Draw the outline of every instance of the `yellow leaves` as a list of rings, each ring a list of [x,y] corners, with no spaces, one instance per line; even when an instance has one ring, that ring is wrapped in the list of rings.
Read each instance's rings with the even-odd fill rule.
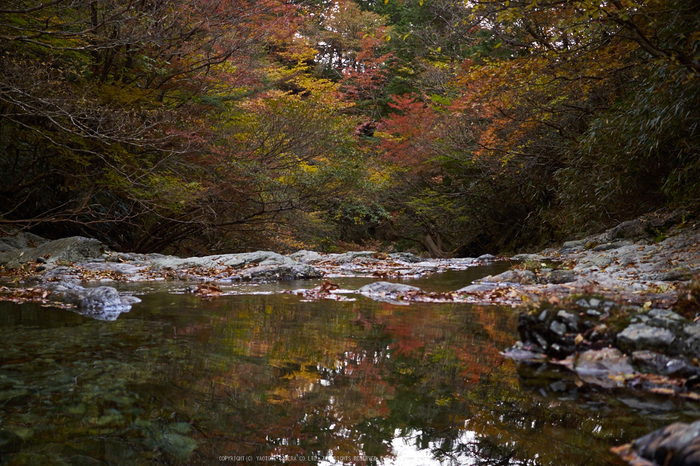
[[[304,172],[311,174],[318,172],[318,166],[314,165],[310,165],[310,164],[306,162],[302,162],[299,164],[299,168]]]

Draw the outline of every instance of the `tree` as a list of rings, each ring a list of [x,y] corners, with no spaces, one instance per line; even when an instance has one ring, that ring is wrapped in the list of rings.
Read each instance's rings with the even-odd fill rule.
[[[113,2],[109,0],[38,2],[30,3],[11,0],[0,9],[0,51],[4,65],[0,74],[0,165],[8,175],[0,185],[2,223],[31,227],[39,225],[50,229],[53,235],[77,231],[102,238],[122,247],[145,247],[144,238],[161,238],[158,247],[196,231],[202,218],[201,198],[207,194],[206,161],[201,157],[212,132],[203,116],[213,111],[224,86],[235,95],[260,81],[254,71],[258,52],[271,27],[293,12],[284,2],[234,0],[223,2]],[[152,235],[166,224],[172,229],[169,235]]]

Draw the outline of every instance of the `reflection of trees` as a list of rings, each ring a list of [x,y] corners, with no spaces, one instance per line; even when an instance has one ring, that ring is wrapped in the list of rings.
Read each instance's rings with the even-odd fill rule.
[[[220,455],[277,455],[277,459],[298,455],[324,457],[386,457],[393,452],[392,440],[401,435],[415,450],[424,450],[448,464],[470,463],[483,465],[598,464],[614,464],[615,459],[606,453],[609,445],[626,442],[634,436],[610,416],[520,390],[517,369],[509,362],[504,363],[498,351],[513,343],[514,323],[507,312],[495,307],[429,306],[398,307],[361,300],[354,303],[281,303],[278,298],[256,297],[230,308],[223,319],[221,312],[197,324],[190,320],[177,332],[210,348],[205,367],[196,358],[177,368],[168,378],[187,380],[187,399],[178,401],[172,409],[198,427],[200,447],[195,453],[203,461],[214,460]]]
[[[363,301],[341,305],[339,310],[328,311],[326,303],[309,303],[305,305],[270,306],[264,298],[250,298],[247,306],[234,312],[228,322],[221,322],[216,337],[225,339],[229,357],[222,357],[217,377],[205,377],[197,382],[201,403],[212,414],[204,423],[206,432],[217,432],[207,438],[213,451],[243,451],[247,455],[310,455],[342,457],[385,457],[392,454],[392,443],[397,431],[412,439],[417,449],[431,448],[437,457],[447,458],[466,449],[459,441],[471,411],[465,395],[474,384],[487,379],[501,360],[497,350],[512,342],[512,327],[498,308],[460,308],[417,306],[407,309]],[[190,329],[187,334],[194,335],[198,331]]]

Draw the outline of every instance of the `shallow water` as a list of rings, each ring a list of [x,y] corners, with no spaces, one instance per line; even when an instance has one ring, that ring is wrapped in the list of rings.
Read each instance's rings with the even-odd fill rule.
[[[144,301],[112,322],[97,321],[66,310],[0,302],[0,457],[5,464],[384,464],[409,465],[470,464],[576,465],[623,464],[607,450],[670,422],[698,417],[698,407],[675,400],[637,397],[634,393],[600,392],[577,385],[573,377],[513,364],[499,355],[517,339],[515,311],[497,306],[414,304],[398,307],[360,297],[354,302],[302,302],[298,296],[273,291],[314,286],[319,282],[287,283],[229,288],[242,294],[206,300],[182,292],[185,284],[131,285]],[[412,283],[430,291],[453,290],[490,271],[484,269],[438,275]],[[336,279],[343,288],[355,289],[372,279]]]

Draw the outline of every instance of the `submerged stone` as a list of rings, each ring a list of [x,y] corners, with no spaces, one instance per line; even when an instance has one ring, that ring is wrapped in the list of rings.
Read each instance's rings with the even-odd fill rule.
[[[614,348],[604,348],[599,350],[590,350],[583,353],[577,358],[574,369],[577,374],[582,381],[607,388],[621,387],[625,385],[625,377],[635,372],[628,357],[618,350]]]

